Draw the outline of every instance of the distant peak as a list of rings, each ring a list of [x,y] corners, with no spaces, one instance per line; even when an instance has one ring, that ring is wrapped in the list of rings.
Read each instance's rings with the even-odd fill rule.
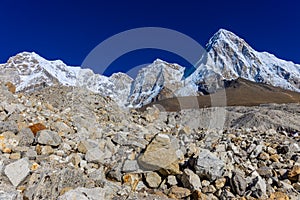
[[[233,33],[225,29],[221,28],[214,34],[226,34],[224,35],[228,34],[232,34]]]
[[[33,52],[29,52],[26,51],[22,52],[21,52],[16,55],[23,56],[39,56],[40,57],[37,53]]]
[[[158,58],[152,63],[157,64],[165,63],[164,64],[167,62],[162,60]]]
[[[232,32],[225,29],[221,28],[212,36],[206,46],[208,52],[215,44],[217,44],[221,42],[225,42],[227,43],[231,41],[239,41],[244,42],[244,40]]]
[[[240,38],[232,32],[225,29],[221,29],[223,28],[220,29],[215,33],[211,39],[212,41],[212,39],[215,40],[225,39],[234,38]]]

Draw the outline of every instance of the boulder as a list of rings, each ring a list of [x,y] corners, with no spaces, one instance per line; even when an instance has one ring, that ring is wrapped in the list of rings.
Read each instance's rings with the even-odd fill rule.
[[[155,172],[150,172],[146,174],[146,181],[149,186],[149,187],[154,188],[158,188],[161,182],[162,181],[160,176]]]
[[[9,178],[10,182],[15,186],[18,186],[29,174],[30,170],[30,166],[29,162],[27,158],[23,158],[10,164],[6,166],[4,171],[5,175]]]
[[[53,131],[47,130],[42,130],[37,133],[37,141],[39,144],[48,145],[56,147],[60,145],[62,142],[62,140],[58,133]]]
[[[158,134],[147,147],[144,153],[141,154],[138,158],[138,163],[141,169],[150,171],[161,170],[161,169],[166,172],[170,174],[176,174],[180,173],[179,168],[178,162],[178,158],[174,146],[171,141],[171,139],[168,135],[164,134]]]
[[[188,169],[184,169],[184,171],[181,177],[181,181],[184,187],[187,188],[191,189],[192,190],[200,190],[201,188],[201,182],[199,176],[192,171],[193,170]]]
[[[218,178],[222,177],[222,176],[224,172],[225,163],[221,160],[214,154],[209,151],[210,150],[205,149],[201,149],[198,156],[197,161],[194,166],[196,171],[196,174],[198,174],[200,178],[209,179],[207,180],[213,181],[217,179]]]
[[[96,200],[105,199],[105,190],[102,188],[88,188],[78,187],[80,188],[75,188],[77,189],[67,191],[67,192],[58,198],[58,200]]]

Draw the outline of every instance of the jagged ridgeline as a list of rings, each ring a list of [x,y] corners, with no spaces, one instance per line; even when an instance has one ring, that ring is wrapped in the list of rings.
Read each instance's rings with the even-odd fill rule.
[[[223,87],[223,82],[242,78],[257,83],[262,83],[288,90],[300,92],[300,65],[296,64],[276,58],[275,56],[265,52],[258,52],[253,49],[242,39],[231,32],[221,29],[209,40],[206,46],[208,56],[205,62],[200,65],[194,72],[187,77],[184,77],[185,68],[176,64],[171,64],[158,59],[148,66],[140,70],[135,80],[123,73],[118,73],[114,74],[110,77],[106,77],[98,74],[94,74],[92,70],[75,67],[66,66],[62,61],[48,61],[36,54],[24,52],[10,58],[7,63],[0,66],[0,74],[3,80],[9,81],[16,85],[16,91],[30,91],[56,84],[60,84],[68,86],[81,86],[86,88],[103,96],[110,96],[120,107],[131,107],[138,108],[148,104],[154,101],[175,97],[207,95],[214,92]]]
[[[67,66],[61,61],[48,61],[34,53],[21,53],[11,58],[0,67],[0,199],[20,200],[53,199],[65,200],[104,199],[224,199],[300,199],[300,144],[299,65],[278,59],[270,54],[256,52],[246,42],[230,32],[220,29],[209,41],[207,47],[208,59],[187,78],[183,78],[185,68],[176,64],[171,64],[158,59],[146,68],[141,69],[135,81],[124,73],[117,73],[109,77],[95,74],[89,69]],[[211,107],[211,96],[226,92],[226,105]],[[213,124],[220,121],[225,122],[216,128]]]

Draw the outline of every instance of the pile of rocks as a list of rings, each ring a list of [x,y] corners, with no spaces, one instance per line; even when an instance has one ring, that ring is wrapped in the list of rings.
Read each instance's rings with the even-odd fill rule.
[[[160,112],[156,107],[150,108],[143,112],[121,110],[112,100],[92,93],[84,89],[54,86],[28,94],[12,94],[4,84],[0,87],[0,199],[58,199],[62,200],[79,199],[206,199],[300,199],[300,138],[297,133],[299,123],[295,120],[289,130],[285,124],[272,123],[269,127],[260,128],[243,126],[237,127],[235,121],[244,119],[242,113],[249,114],[254,108],[239,107],[226,109],[229,116],[223,130],[206,129],[205,123],[189,123],[194,117],[190,111],[175,113]],[[299,117],[299,105],[283,105],[289,109],[282,109],[282,116],[293,115]],[[209,119],[197,118],[204,121]],[[200,111],[205,113],[208,109]]]

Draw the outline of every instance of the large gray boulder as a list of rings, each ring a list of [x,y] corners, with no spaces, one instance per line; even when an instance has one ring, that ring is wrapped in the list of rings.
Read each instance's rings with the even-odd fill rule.
[[[23,158],[6,166],[4,171],[5,175],[9,178],[10,182],[15,186],[17,186],[29,175],[30,169],[30,164],[27,158]]]
[[[105,199],[105,192],[103,188],[90,188],[92,189],[80,187],[73,190],[71,190],[67,192],[63,195],[58,198],[58,200],[96,200]]]
[[[197,161],[194,166],[197,174],[198,174],[200,178],[209,179],[207,180],[213,181],[222,176],[224,172],[225,163],[221,160],[214,154],[209,151],[210,150],[205,149],[201,149],[198,156]]]
[[[54,146],[59,146],[62,142],[62,140],[58,133],[53,131],[47,130],[42,130],[37,133],[37,142],[40,144],[53,146],[56,147]]]

